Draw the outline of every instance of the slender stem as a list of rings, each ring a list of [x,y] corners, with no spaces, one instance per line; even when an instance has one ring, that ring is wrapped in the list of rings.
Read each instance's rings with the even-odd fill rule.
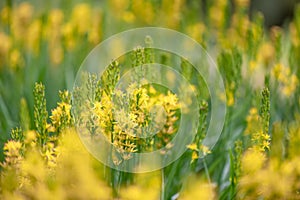
[[[164,168],[162,168],[161,173],[161,198],[159,199],[164,200],[165,194],[165,181],[164,172]]]
[[[209,184],[211,184],[211,180],[208,169],[205,159],[205,157],[203,157],[203,160],[205,172],[208,180]]]

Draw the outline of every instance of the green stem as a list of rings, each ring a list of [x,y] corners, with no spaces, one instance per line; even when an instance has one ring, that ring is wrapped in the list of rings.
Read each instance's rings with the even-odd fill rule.
[[[209,184],[211,184],[211,180],[208,169],[205,159],[205,157],[203,157],[203,160],[205,172],[208,180]]]
[[[164,167],[161,171],[161,198],[159,199],[164,200],[165,194],[165,182],[164,171]]]

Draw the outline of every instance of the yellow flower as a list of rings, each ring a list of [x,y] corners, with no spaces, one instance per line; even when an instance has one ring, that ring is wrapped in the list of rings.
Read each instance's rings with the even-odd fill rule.
[[[52,123],[56,129],[61,128],[66,125],[70,124],[71,122],[71,105],[68,104],[64,102],[59,102],[57,108],[56,108],[52,110],[52,114],[50,117]],[[53,130],[50,125],[48,128],[49,130]]]
[[[280,63],[276,64],[273,68],[273,72],[272,70],[273,73],[273,76],[277,79],[278,79],[283,67],[284,66]]]
[[[88,41],[95,45],[99,43],[101,39],[102,35],[102,27],[101,29],[102,22],[102,18],[101,13],[97,13],[93,16],[92,20],[92,24],[88,34]]]
[[[197,151],[193,151],[192,154],[192,158],[191,162],[192,162],[198,159],[199,158],[198,153]]]
[[[148,105],[149,99],[149,95],[148,97],[147,90],[145,88],[139,87],[141,88],[136,88],[130,93],[131,109],[134,113],[134,111],[143,110],[147,110],[149,107],[149,103]]]
[[[197,144],[193,143],[188,145],[187,144],[187,148],[195,151],[199,151],[198,146],[197,148]]]
[[[40,181],[41,182],[45,181],[46,173],[46,169],[41,155],[40,152],[35,149],[34,149],[30,151],[30,154],[28,153],[25,158],[24,162],[22,162],[21,169],[23,176],[25,176],[33,178]]]
[[[11,168],[9,167],[18,168],[21,162],[22,158],[21,153],[22,147],[22,143],[18,141],[15,141],[11,140],[7,142],[6,142],[3,149],[4,151],[5,159],[5,161],[3,165],[5,167]]]
[[[233,92],[230,90],[226,90],[227,96],[227,105],[229,106],[233,106],[235,101],[234,98]]]
[[[265,140],[264,140],[262,145],[262,149],[270,149],[270,142]]]
[[[253,73],[258,67],[259,66],[256,61],[252,60],[251,60],[249,64],[250,72]]]
[[[154,13],[155,14],[152,4],[148,1],[132,0],[132,10],[134,14],[136,19],[140,20],[145,23],[148,24],[154,23],[153,22],[155,17]]]
[[[257,108],[254,107],[250,109],[250,114],[252,115],[256,115],[258,113]]]
[[[42,24],[40,20],[37,19],[31,23],[28,29],[28,31],[27,36],[28,34],[27,40],[27,44],[26,44],[28,49],[37,55],[37,54],[39,51],[39,47],[41,38],[42,28]]]
[[[61,63],[63,60],[63,56],[64,56],[62,47],[60,46],[55,46],[51,48],[50,53],[50,59],[52,62],[52,63],[56,65]]]
[[[24,65],[24,60],[19,50],[15,49],[13,50],[12,50],[10,54],[9,60],[10,68],[11,66],[13,70],[17,69],[19,67],[23,67]]]
[[[233,40],[237,40],[238,43],[244,45],[245,40],[244,38],[246,35],[249,29],[250,25],[250,21],[248,17],[247,16],[243,16],[238,13],[234,13],[232,17],[232,28],[229,29],[230,33],[229,37],[232,38]],[[227,38],[226,38],[227,40],[229,39]],[[230,36],[231,34],[231,37]]]
[[[249,149],[244,155],[242,159],[242,172],[245,174],[252,174],[261,169],[263,165],[265,160],[266,160],[265,156],[262,152],[256,151],[252,149]]]
[[[103,131],[111,126],[111,122],[113,121],[112,108],[113,110],[113,104],[111,101],[110,97],[104,93],[103,94],[100,102],[98,101],[94,102],[94,104],[92,110],[93,114],[96,118],[96,122],[97,126],[101,128],[102,130]],[[111,134],[106,131],[105,133],[109,138]],[[109,140],[111,139],[110,137]]]
[[[273,46],[270,42],[267,42],[263,43],[260,47],[258,51],[258,58],[257,58],[259,62],[264,63],[266,65],[268,65],[272,60],[274,56],[275,52],[275,50]]]
[[[263,134],[263,139],[266,140],[270,140],[270,135],[268,134]]]
[[[248,0],[237,0],[233,1],[235,2],[237,6],[242,7],[247,7],[248,6],[250,1]]]
[[[20,4],[19,5],[15,10],[13,10],[11,26],[13,35],[17,40],[22,41],[26,38],[26,35],[27,29],[31,21],[34,9],[31,4],[27,2],[24,2]]]
[[[268,134],[264,134],[263,131],[260,131],[252,133],[251,138],[251,142],[252,140],[253,145],[252,147],[262,152],[266,151],[264,150],[269,150],[270,148],[270,136]]]
[[[125,22],[129,23],[133,23],[135,20],[135,15],[131,12],[124,12],[122,16],[122,18]]]
[[[7,7],[9,6],[4,6],[1,11],[0,16],[0,18],[3,23],[3,24],[7,24],[9,23],[9,19],[11,12],[11,8]]]
[[[250,109],[249,112],[248,116],[246,117],[247,125],[245,132],[246,136],[248,134],[251,134],[261,131],[262,126],[259,120],[260,120],[260,116],[259,116],[257,108],[254,107]]]
[[[273,77],[280,83],[279,88],[283,95],[283,96],[287,97],[287,98],[292,96],[296,90],[298,86],[299,82],[297,77],[296,75],[291,73],[290,68],[286,67],[283,65],[279,63],[274,66],[272,73]]]
[[[52,168],[56,166],[57,162],[57,158],[58,154],[56,148],[53,143],[49,142],[44,146],[43,152],[44,150],[43,155],[44,159],[46,160],[47,164],[51,169],[52,166]]]
[[[3,150],[5,151],[5,155],[8,156],[18,156],[20,155],[20,151],[22,146],[21,142],[17,141],[9,140],[11,141],[7,141],[9,142],[5,143]]]
[[[204,30],[205,32],[205,27],[203,23],[198,23],[191,25],[187,27],[187,34],[197,41],[198,42],[202,42],[203,38]]]
[[[167,95],[164,95],[162,99],[162,103],[167,113],[171,113],[171,111],[173,111],[179,108],[180,106],[178,102],[178,98],[176,94],[174,94],[169,91],[168,91]]]
[[[74,49],[76,45],[75,32],[74,34],[75,30],[74,25],[72,23],[68,22],[69,23],[64,24],[62,28],[62,32],[64,39],[66,47],[68,50],[72,50]]]
[[[217,0],[215,4],[210,8],[209,13],[209,17],[211,21],[211,24],[216,28],[222,28],[223,25],[224,27],[225,17],[225,10],[227,5],[226,1],[221,0]]]
[[[297,29],[294,21],[292,24],[291,22],[289,27],[290,33],[290,37],[292,42],[295,46],[299,46],[300,44],[300,40],[298,36]]]
[[[55,132],[56,131],[55,127],[50,124],[47,124],[46,127],[47,131],[50,132]],[[51,120],[51,117],[50,118]]]
[[[31,130],[29,131],[27,131],[25,135],[25,138],[24,143],[34,145],[33,143],[36,141],[37,135],[35,131]]]
[[[88,32],[89,29],[91,25],[92,17],[91,15],[92,11],[90,5],[85,3],[82,3],[77,5],[73,8],[72,13],[71,21],[75,26],[79,34],[82,35]]]
[[[62,24],[64,19],[64,15],[62,11],[59,9],[54,9],[50,11],[48,18],[48,22],[51,27],[58,27]],[[52,30],[55,31],[57,30]]]
[[[58,9],[53,9],[55,10],[51,10],[49,14],[48,19],[47,25],[44,32],[45,34],[45,38],[48,42],[48,46],[50,57],[51,62],[56,65],[61,63],[63,59],[64,54],[63,49],[61,43],[62,36],[61,34],[62,24],[64,19],[64,15],[62,11]]]
[[[217,199],[217,196],[215,191],[216,187],[216,185],[214,184],[207,183],[207,181],[203,180],[198,176],[192,175],[194,176],[188,176],[187,178],[186,184],[181,193],[179,199],[186,200],[210,200]]]
[[[150,84],[149,92],[150,94],[155,95],[157,92],[155,88],[151,85]]]
[[[266,162],[262,164],[265,166],[257,168],[254,173],[246,173],[244,172],[240,178],[239,184],[238,195],[236,195],[240,198],[245,199],[297,199],[297,194],[298,182],[295,176],[298,176],[299,172],[296,170],[299,165],[299,159],[287,160],[281,164],[278,159],[273,158]],[[256,165],[256,160],[252,160],[253,165]]]
[[[211,153],[211,152],[207,146],[203,145],[201,145],[200,148],[201,151],[204,156],[205,156]]]
[[[0,66],[3,65],[5,60],[7,60],[8,55],[11,45],[11,41],[9,37],[9,36],[2,32],[0,32],[0,57],[1,63],[0,61]]]
[[[113,0],[109,1],[110,8],[112,9],[112,13],[113,12],[115,17],[120,18],[120,16],[126,12],[125,10],[126,10],[130,2],[127,0]]]
[[[285,81],[288,83],[284,84],[286,85],[282,87],[282,92],[284,96],[289,97],[293,95],[296,90],[298,84],[298,80],[297,76],[293,74],[292,76],[291,74],[289,81]]]

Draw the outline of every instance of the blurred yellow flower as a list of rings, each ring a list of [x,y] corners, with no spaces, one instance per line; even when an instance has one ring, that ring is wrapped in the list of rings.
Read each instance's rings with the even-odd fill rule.
[[[0,67],[4,64],[8,57],[8,54],[11,47],[11,41],[10,37],[3,32],[0,31],[0,42],[1,40],[0,47],[0,58],[1,62],[0,63]]]
[[[203,23],[197,22],[199,23],[196,23],[187,27],[187,34],[198,42],[202,43],[203,41],[203,35],[205,31],[205,25]]]
[[[13,9],[12,19],[11,23],[11,27],[14,38],[18,41],[22,41],[26,38],[26,34],[28,27],[29,26],[33,16],[33,11],[34,9],[32,5],[28,2],[23,2],[19,4],[16,9]]]
[[[129,0],[111,0],[110,2],[109,0],[110,9],[112,9],[112,11],[117,18],[120,18],[125,13],[127,8],[128,8],[130,4]]]
[[[30,25],[28,29],[27,35],[27,39],[26,44],[28,49],[36,55],[39,53],[40,44],[41,42],[42,27],[42,23],[39,19],[35,19]]]
[[[17,141],[10,140],[6,142],[3,149],[4,150],[5,160],[3,164],[1,162],[1,166],[2,166],[5,168],[17,168],[20,166],[22,159],[21,153],[23,146],[21,142]]]
[[[135,20],[135,15],[131,12],[127,11],[123,13],[122,18],[125,22],[129,23],[133,23]]]
[[[247,7],[248,6],[250,1],[248,0],[234,0],[234,1],[236,4],[236,6],[243,7]]]
[[[216,186],[216,185],[208,183],[204,180],[201,180],[201,177],[200,177],[193,175],[194,176],[189,176],[187,181],[186,183],[186,187],[184,187],[183,191],[179,194],[179,198],[177,199],[188,200],[196,199],[199,200],[210,200],[217,199],[216,190],[215,192]]]
[[[135,18],[139,20],[144,23],[148,24],[152,24],[154,22],[155,16],[155,11],[153,8],[152,4],[148,1],[132,0],[132,11],[134,14]]]
[[[205,145],[201,145],[200,148],[201,151],[204,156],[205,156],[211,153],[210,149],[206,146]]]
[[[251,60],[249,64],[250,73],[253,73],[258,67],[259,66],[257,62],[253,60]]]
[[[282,93],[283,96],[288,98],[292,96],[298,87],[299,81],[296,75],[291,73],[291,72],[290,68],[287,67],[280,63],[278,63],[273,67],[272,74],[274,78],[274,79],[278,81],[280,85],[279,84],[279,89]]]
[[[215,4],[210,8],[209,13],[209,18],[211,22],[210,22],[212,26],[218,29],[222,29],[225,24],[225,14],[224,10],[226,9],[227,3],[226,1],[221,0],[217,0]]]
[[[64,12],[63,14],[62,10],[58,9],[54,9],[50,11],[48,18],[48,22],[49,26],[54,28],[56,28],[54,27],[59,28],[62,23],[63,23],[64,19]],[[54,30],[52,31],[56,31],[58,30]]]
[[[297,28],[296,27],[295,22],[291,23],[290,23],[289,29],[290,31],[290,35],[292,43],[296,46],[299,46],[300,44],[300,40],[298,36]]]
[[[12,9],[7,6],[4,6],[1,11],[0,14],[0,18],[2,23],[3,21],[3,24],[9,24],[10,20],[11,10]]]
[[[88,37],[88,41],[93,44],[95,45],[99,43],[101,39],[102,35],[102,13],[98,12],[94,14],[92,18],[92,24],[89,30]]]
[[[261,152],[251,149],[250,149],[243,155],[242,160],[242,173],[247,174],[252,174],[256,172],[261,169],[266,159],[265,155]]]
[[[74,49],[76,45],[75,32],[75,28],[73,24],[74,23],[69,22],[65,24],[64,24],[62,28],[62,34],[64,38],[65,45],[67,49],[68,51],[69,49],[69,51]]]
[[[90,5],[85,3],[80,3],[75,6],[72,11],[71,22],[75,27],[80,36],[84,34],[87,33],[90,28],[92,20],[92,11]]]
[[[48,48],[50,60],[53,64],[57,65],[61,63],[63,59],[64,54],[61,42],[62,36],[61,31],[62,33],[62,25],[64,20],[64,16],[63,12],[59,9],[54,9],[52,10],[51,10],[48,16],[48,19],[46,27],[45,26],[44,36],[49,45],[48,44]]]
[[[37,133],[35,131],[31,130],[27,131],[25,134],[25,138],[24,143],[32,145],[34,145],[35,141],[36,143]]]
[[[227,101],[226,102],[228,106],[233,106],[235,101],[234,100],[234,96],[232,91],[230,90],[226,90],[227,96]]]
[[[121,199],[126,200],[141,200],[139,199],[148,200],[154,200],[159,199],[159,193],[160,189],[159,187],[161,183],[159,177],[162,175],[158,173],[160,172],[149,172],[151,173],[139,174],[135,177],[136,179],[136,183],[138,184],[131,185],[127,187],[122,187],[120,193],[120,195]]]
[[[24,64],[24,60],[19,50],[15,49],[13,49],[10,53],[9,61],[10,67],[12,67],[13,70],[15,70],[19,67],[23,67],[25,63]]]
[[[260,47],[258,51],[257,60],[258,62],[262,63],[266,66],[268,66],[274,58],[275,52],[274,46],[269,42],[264,42]]]
[[[14,141],[10,140],[12,141],[8,141],[5,145],[3,149],[5,151],[5,155],[12,157],[14,156],[18,156],[20,155],[20,151],[22,146],[21,142],[17,141]]]

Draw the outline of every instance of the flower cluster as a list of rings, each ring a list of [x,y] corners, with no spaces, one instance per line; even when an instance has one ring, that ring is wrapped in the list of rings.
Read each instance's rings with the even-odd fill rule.
[[[288,98],[292,96],[297,88],[298,86],[299,81],[296,75],[292,73],[291,74],[291,69],[281,64],[276,64],[273,69],[273,74],[274,78],[278,81],[279,87],[279,89],[284,97]]]

